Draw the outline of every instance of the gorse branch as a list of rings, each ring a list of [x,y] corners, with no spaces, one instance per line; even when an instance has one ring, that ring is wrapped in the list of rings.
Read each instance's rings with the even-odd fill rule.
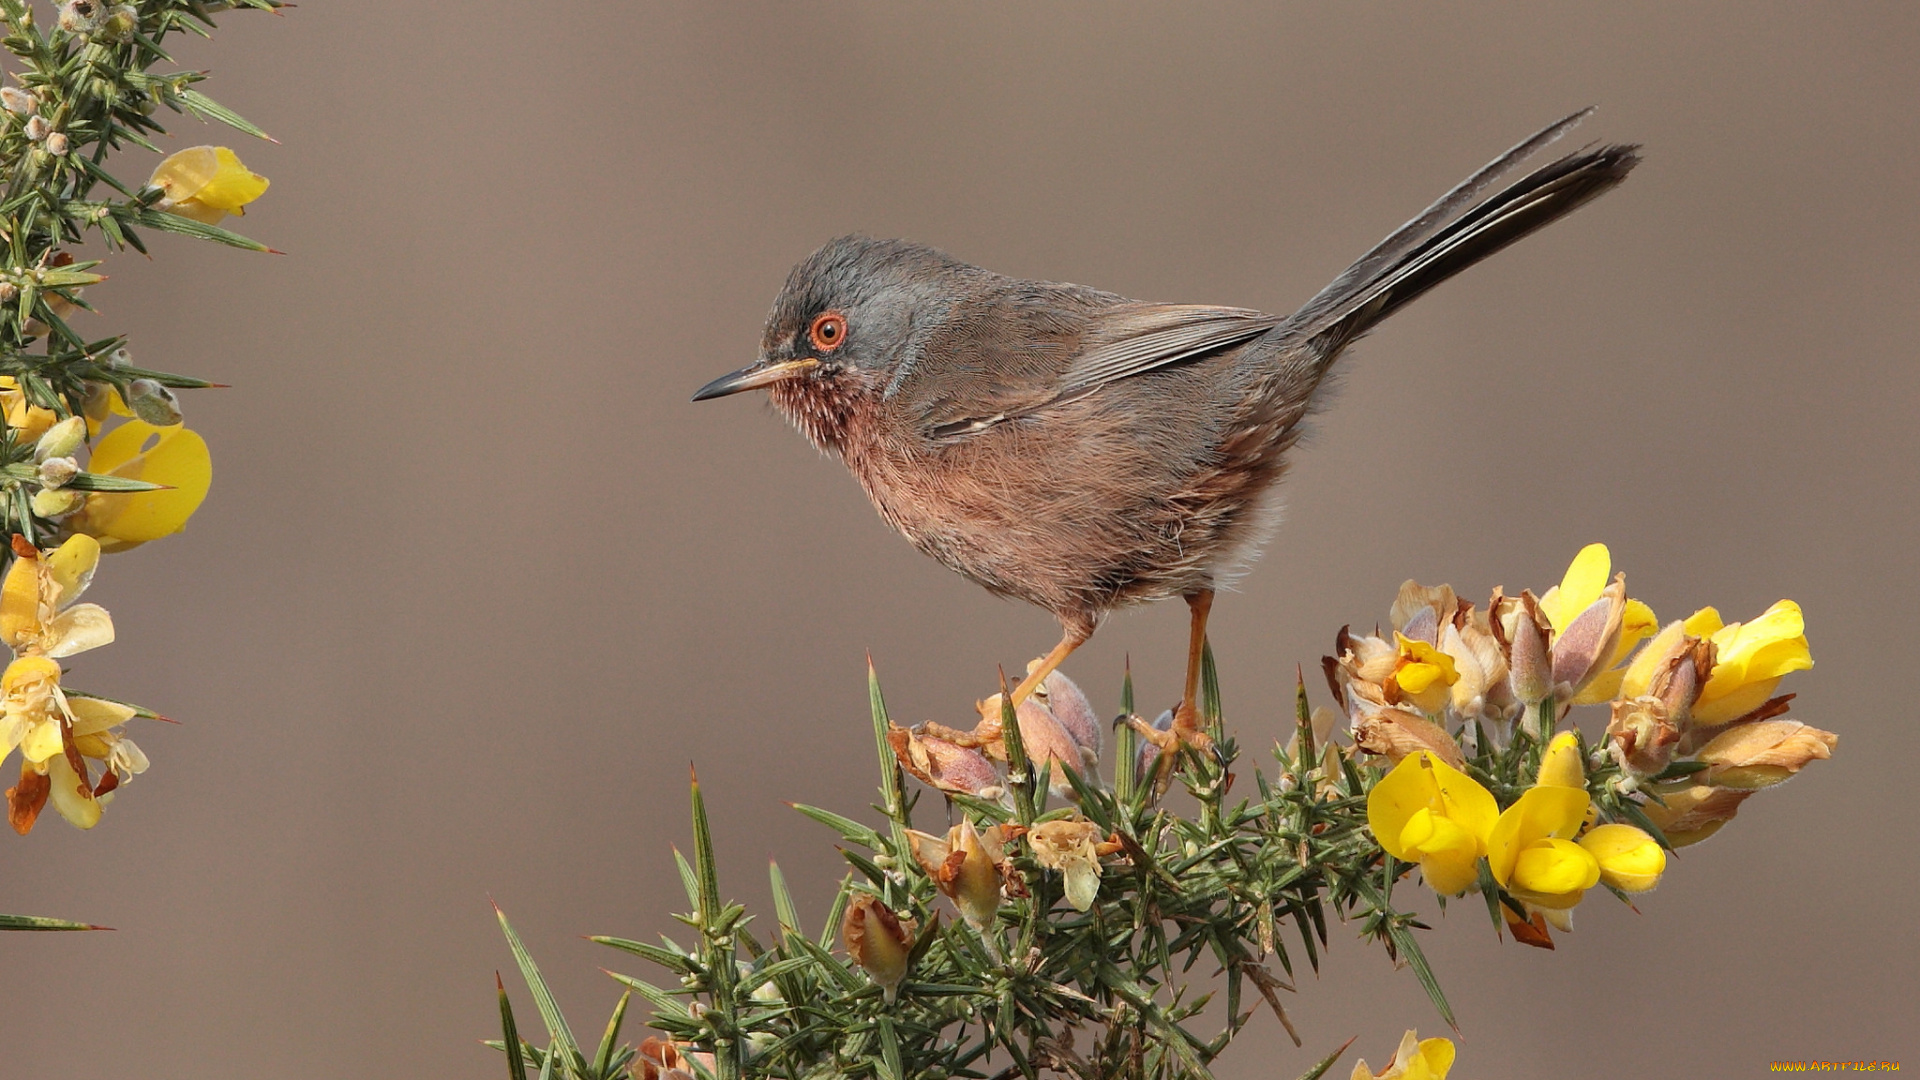
[[[20,780],[7,792],[9,824],[25,834],[49,804],[76,827],[92,828],[115,791],[149,766],[147,756],[123,731],[128,721],[158,718],[149,710],[64,685],[63,658],[113,641],[113,623],[104,608],[79,601],[102,557],[179,532],[204,499],[212,478],[206,441],[184,426],[176,390],[210,387],[207,380],[134,364],[124,336],[82,334],[78,315],[93,311],[82,293],[106,280],[100,269],[108,256],[128,248],[147,252],[143,231],[174,232],[264,252],[268,248],[220,226],[268,187],[226,147],[196,146],[164,158],[143,183],[127,180],[111,159],[126,148],[154,151],[164,111],[217,121],[252,135],[265,133],[196,88],[206,73],[177,69],[164,44],[177,32],[209,34],[215,13],[238,7],[274,11],[278,0],[147,0],[138,4],[65,0],[43,21],[29,0],[0,0],[1,46],[12,58],[0,83],[0,468],[0,568],[0,637],[14,654],[0,679],[0,762],[20,753]],[[81,258],[79,248],[97,240],[93,258]]]
[[[973,732],[895,726],[869,668],[884,827],[811,806],[796,809],[836,832],[850,870],[824,928],[803,928],[777,868],[772,878],[778,922],[759,935],[742,906],[723,903],[701,791],[693,786],[694,860],[682,863],[695,942],[595,939],[661,967],[672,979],[614,978],[652,1005],[658,1037],[587,1062],[509,930],[548,1031],[548,1046],[521,1050],[544,1074],[590,1080],[681,1078],[971,1077],[1200,1078],[1258,1011],[1271,1011],[1300,1043],[1281,1001],[1301,965],[1317,970],[1334,920],[1352,925],[1408,967],[1448,1026],[1456,1021],[1414,934],[1425,926],[1395,904],[1395,889],[1415,871],[1441,897],[1481,892],[1496,930],[1547,948],[1589,890],[1602,886],[1624,898],[1658,883],[1669,845],[1696,842],[1731,818],[1739,801],[1828,755],[1837,738],[1787,719],[1778,680],[1812,663],[1796,606],[1785,600],[1749,624],[1724,624],[1711,608],[1662,628],[1593,544],[1545,595],[1495,593],[1484,608],[1409,581],[1392,609],[1393,639],[1342,632],[1323,666],[1344,717],[1310,709],[1304,679],[1296,687],[1293,729],[1268,768],[1246,768],[1224,724],[1211,650],[1204,653],[1201,713],[1213,726],[1207,743],[1122,744],[1100,780],[1104,733],[1081,690],[1057,672],[1018,710],[990,700]],[[1354,1076],[1443,1077],[1454,1059],[1451,1042],[1406,1034],[1384,1074],[1357,1065]],[[947,797],[944,835],[919,831],[914,812],[926,788]],[[1192,809],[1176,813],[1155,792],[1166,752]],[[1568,721],[1579,704],[1607,704],[1610,722],[1592,741]],[[1126,715],[1119,729],[1161,733],[1171,721]],[[1324,1075],[1337,1051],[1306,1072]],[[907,791],[903,772],[927,785]]]

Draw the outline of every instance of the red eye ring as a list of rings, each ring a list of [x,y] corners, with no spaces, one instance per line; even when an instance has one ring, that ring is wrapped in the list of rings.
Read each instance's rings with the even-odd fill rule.
[[[815,350],[823,354],[832,352],[841,346],[847,334],[847,323],[845,317],[837,311],[830,311],[817,316],[813,321],[809,330],[809,338]]]

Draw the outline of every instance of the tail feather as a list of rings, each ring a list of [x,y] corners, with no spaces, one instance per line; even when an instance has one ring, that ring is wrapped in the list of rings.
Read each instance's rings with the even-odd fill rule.
[[[1343,346],[1441,282],[1576,209],[1621,183],[1639,160],[1637,145],[1614,144],[1581,151],[1551,162],[1463,211],[1483,190],[1586,115],[1583,111],[1542,131],[1474,175],[1368,253],[1275,331],[1279,338],[1294,341],[1314,340],[1329,361]]]

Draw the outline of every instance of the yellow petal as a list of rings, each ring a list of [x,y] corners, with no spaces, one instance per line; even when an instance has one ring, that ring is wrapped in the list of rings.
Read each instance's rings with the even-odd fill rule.
[[[83,783],[62,754],[51,757],[47,774],[51,783],[50,800],[58,812],[70,823],[81,829],[91,829],[99,822],[102,806]]]
[[[1725,626],[1716,608],[1706,607],[1697,611],[1684,622],[1683,626],[1685,633],[1696,638],[1710,639]]]
[[[99,561],[101,550],[97,540],[87,535],[75,535],[45,557],[45,569],[55,588],[51,601],[56,608],[64,607],[78,598],[89,586]]]
[[[1401,846],[1417,859],[1429,887],[1445,896],[1463,892],[1477,880],[1477,862],[1482,850],[1481,841],[1457,823],[1423,808],[1410,819],[1401,837]]]
[[[1624,891],[1638,893],[1655,888],[1666,866],[1666,854],[1652,837],[1637,827],[1623,824],[1606,824],[1594,828],[1580,839],[1579,844],[1595,857],[1599,864],[1601,879],[1611,885]]]
[[[76,737],[97,733],[128,722],[137,714],[133,707],[101,699],[71,695],[66,697],[67,708],[73,718],[73,731]]]
[[[1509,883],[1521,851],[1537,841],[1553,838],[1566,839],[1576,835],[1584,821],[1591,802],[1584,788],[1537,786],[1526,790],[1515,803],[1502,813],[1487,837],[1487,855],[1493,875],[1503,886]]]
[[[54,658],[69,656],[111,643],[114,639],[114,630],[109,613],[99,605],[88,603],[76,605],[56,616],[47,627],[47,655]]]
[[[226,147],[198,146],[180,151],[163,160],[153,173],[148,184],[164,191],[168,210],[215,225],[226,213],[236,213],[266,191],[269,181],[245,168],[233,151]]]
[[[217,147],[215,151],[217,162],[215,174],[193,197],[196,202],[237,214],[246,205],[259,198],[267,189],[270,183],[266,178],[248,170],[232,150],[225,147]]]
[[[1700,699],[1691,710],[1694,725],[1708,727],[1730,722],[1758,708],[1771,698],[1781,679],[1775,678],[1722,690],[1719,695],[1711,698],[1703,691]]]
[[[1541,598],[1538,604],[1557,632],[1564,632],[1573,619],[1600,598],[1609,580],[1611,572],[1610,552],[1604,544],[1595,543],[1586,546],[1577,554],[1559,585]]]
[[[1482,842],[1500,814],[1493,796],[1475,780],[1426,751],[1418,751],[1405,758],[1377,784],[1369,795],[1368,820],[1377,841],[1391,854],[1408,862],[1419,861],[1401,843],[1401,836],[1414,815],[1423,809],[1450,819]]]
[[[1543,906],[1566,907],[1578,902],[1585,890],[1593,887],[1600,879],[1601,869],[1594,855],[1576,843],[1564,839],[1550,838],[1533,842],[1519,851],[1510,882],[1515,890],[1527,894],[1527,899]]]
[[[204,499],[211,482],[211,464],[207,446],[197,433],[178,425],[162,428],[130,419],[103,437],[96,446],[89,470],[168,486],[171,490],[131,493],[95,493],[72,523],[76,529],[110,542],[108,546],[117,549],[179,533]]]
[[[38,764],[63,755],[63,742],[59,719],[50,716],[32,725],[19,747],[25,760]]]
[[[1555,735],[1543,756],[1536,782],[1541,785],[1555,786],[1585,789],[1585,774],[1577,735],[1570,731]]]
[[[40,590],[38,559],[17,557],[9,568],[0,589],[0,639],[17,651],[40,634],[39,612]]]

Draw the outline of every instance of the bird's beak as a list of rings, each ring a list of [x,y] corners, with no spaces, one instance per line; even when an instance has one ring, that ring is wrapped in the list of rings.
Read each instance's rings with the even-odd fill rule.
[[[765,365],[757,364],[729,373],[703,386],[693,395],[692,400],[696,402],[761,388],[802,375],[819,365],[819,359],[806,358]]]

